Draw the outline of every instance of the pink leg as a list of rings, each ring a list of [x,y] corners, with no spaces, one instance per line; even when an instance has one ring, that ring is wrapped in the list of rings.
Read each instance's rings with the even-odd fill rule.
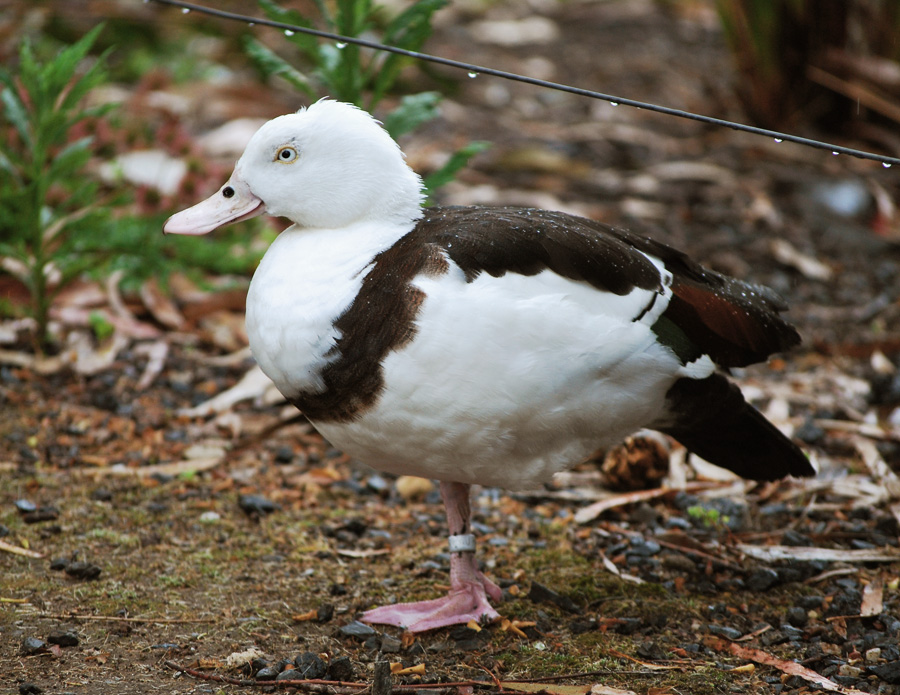
[[[501,600],[501,590],[477,569],[473,551],[451,552],[450,590],[447,596],[433,600],[384,606],[365,612],[361,619],[367,622],[400,626],[414,632],[419,632],[455,624],[465,624],[472,620],[493,620],[499,617],[488,601],[488,597],[496,601]],[[470,534],[469,484],[441,482],[441,491],[446,509],[450,534],[454,536]]]

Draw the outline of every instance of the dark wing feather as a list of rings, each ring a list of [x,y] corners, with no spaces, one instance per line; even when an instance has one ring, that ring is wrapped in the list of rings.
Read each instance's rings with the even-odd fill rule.
[[[731,278],[702,267],[683,253],[660,242],[584,218],[546,210],[499,207],[431,208],[412,233],[422,242],[439,245],[472,281],[483,271],[498,278],[507,272],[532,275],[547,269],[571,279],[585,281],[602,290],[621,296],[635,288],[662,291],[660,272],[643,254],[659,258],[673,275],[673,297],[654,331],[686,362],[706,353],[721,367],[743,366],[765,360],[770,354],[788,349],[801,341],[795,329],[778,315],[786,305],[773,291]]]

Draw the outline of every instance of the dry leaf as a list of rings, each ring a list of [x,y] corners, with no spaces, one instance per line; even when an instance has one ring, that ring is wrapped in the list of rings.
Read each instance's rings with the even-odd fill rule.
[[[401,662],[391,662],[391,673],[397,675],[425,675],[426,671],[424,664],[420,664],[410,667],[404,668]]]
[[[178,330],[184,326],[185,320],[173,301],[161,291],[156,278],[152,278],[140,286],[140,297],[145,307],[158,322],[167,327]]]
[[[318,615],[317,610],[311,610],[305,613],[297,614],[292,616],[292,620],[299,622],[304,622],[313,620],[317,619]]]
[[[736,544],[737,549],[753,558],[765,561],[799,561],[858,562],[892,562],[900,560],[900,550],[888,547],[879,549],[836,549],[812,547],[788,546],[777,545],[767,546],[757,546],[746,544]]]
[[[827,690],[842,693],[846,695],[863,695],[862,691],[852,688],[845,687],[792,660],[781,659],[758,649],[749,648],[738,644],[719,641],[716,647],[720,651],[729,651],[740,658],[776,668],[789,675],[798,676]]]
[[[870,617],[878,615],[883,612],[883,601],[884,585],[883,576],[880,575],[864,586],[862,594],[862,601],[860,611],[861,617]]]

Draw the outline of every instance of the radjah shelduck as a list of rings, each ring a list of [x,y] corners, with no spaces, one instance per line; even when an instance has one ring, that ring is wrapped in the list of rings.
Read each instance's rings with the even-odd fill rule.
[[[370,115],[348,104],[325,100],[265,123],[251,139],[227,183],[209,199],[171,217],[164,226],[168,233],[200,234],[265,212],[294,222],[271,245],[255,273],[247,297],[247,329],[253,356],[279,389],[336,448],[382,471],[439,479],[450,529],[451,585],[448,595],[434,600],[385,606],[365,612],[363,620],[420,631],[497,616],[489,600],[499,601],[500,589],[477,569],[469,506],[471,484],[517,489],[532,487],[645,426],[666,433],[706,460],[756,481],[814,474],[805,454],[743,399],[741,392],[716,369],[749,365],[800,343],[796,330],[778,315],[785,306],[772,291],[712,272],[667,245],[587,219],[538,209],[474,207],[423,207],[422,179],[409,168],[399,147]]]

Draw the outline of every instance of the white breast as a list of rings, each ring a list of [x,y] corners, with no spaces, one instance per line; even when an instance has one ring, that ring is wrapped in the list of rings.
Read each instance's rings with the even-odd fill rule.
[[[329,359],[326,355],[340,335],[332,324],[354,299],[368,270],[368,263],[378,252],[390,246],[409,229],[364,223],[337,230],[308,230],[292,227],[280,234],[267,251],[252,279],[247,298],[246,322],[251,351],[262,369],[284,394],[308,391],[319,392],[325,387],[318,374]]]
[[[658,342],[650,327],[668,303],[669,295],[661,295],[640,322],[633,321],[651,301],[653,291],[636,290],[621,298],[546,271],[536,276],[506,275],[496,279],[484,273],[469,284],[453,264],[448,274],[415,281],[427,296],[418,316],[416,338],[403,349],[389,354],[384,363],[386,388],[375,406],[350,423],[315,423],[318,429],[337,447],[371,465],[391,472],[510,488],[530,488],[585,457],[598,447],[611,445],[661,415],[665,393],[683,370],[677,358]]]

